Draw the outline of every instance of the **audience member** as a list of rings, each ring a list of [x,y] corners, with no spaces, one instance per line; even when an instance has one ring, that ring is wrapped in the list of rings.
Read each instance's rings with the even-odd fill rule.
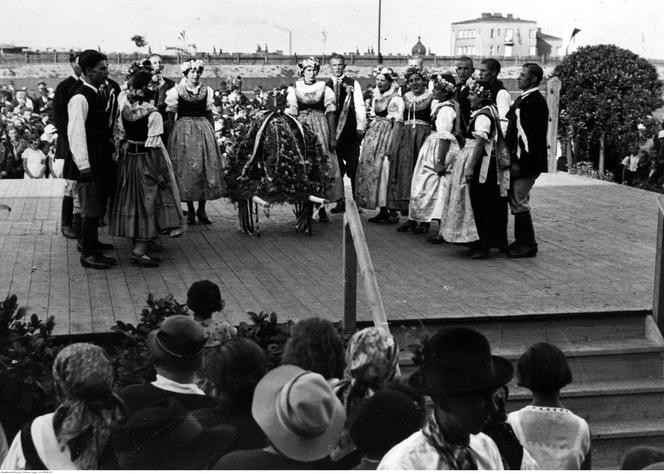
[[[423,413],[417,403],[405,393],[394,390],[387,389],[379,392],[361,404],[350,426],[350,435],[361,456],[361,461],[354,469],[359,470],[375,470],[383,456],[393,447],[420,429],[423,421]]]
[[[572,382],[572,374],[565,355],[558,347],[548,343],[537,343],[529,348],[519,359],[517,367],[518,384],[529,389],[533,395],[531,403],[525,407],[508,415],[508,420],[517,437],[524,447],[536,460],[540,469],[552,470],[565,469],[591,469],[591,452],[590,433],[587,422],[564,407],[560,400],[560,389]]]
[[[360,459],[348,430],[363,402],[373,396],[378,391],[384,388],[386,384],[394,378],[398,362],[399,352],[398,346],[389,331],[376,327],[369,327],[356,332],[349,341],[346,352],[344,375],[343,379],[334,386],[336,394],[342,402],[346,411],[347,422],[338,445],[332,453],[331,458],[333,462],[338,463],[337,468],[342,469],[349,468],[358,464]]]
[[[423,428],[392,448],[381,460],[378,470],[460,470],[467,469],[502,470],[503,466],[498,448],[492,439],[481,432],[484,422],[490,413],[493,392],[511,380],[514,371],[509,360],[491,355],[489,342],[484,336],[473,330],[464,327],[439,330],[424,346],[421,366],[410,380],[411,385],[432,398],[434,405],[428,416]]]
[[[125,470],[162,470],[209,469],[215,461],[228,452],[233,443],[236,432],[232,427],[222,425],[206,429],[174,398],[161,400],[152,406],[138,410],[125,422],[112,426],[112,443],[117,464],[114,468]]]
[[[656,464],[664,463],[664,450],[659,448],[641,446],[637,446],[629,449],[624,455],[621,462],[620,470],[642,470],[650,467]]]
[[[298,322],[291,328],[291,336],[284,348],[282,359],[283,364],[297,365],[302,368],[320,374],[333,385],[343,375],[344,365],[344,352],[343,343],[337,331],[330,321],[319,318],[309,318]]]
[[[213,314],[223,310],[225,303],[221,296],[220,290],[218,285],[208,280],[201,280],[193,283],[190,287],[187,294],[187,307],[194,312],[194,320],[204,329],[207,339],[206,346],[209,347],[219,345],[233,338],[237,334],[237,330],[228,322],[214,319]]]
[[[29,142],[29,147],[25,150],[23,152],[21,157],[23,162],[24,175],[24,179],[40,179],[45,177],[45,173],[47,168],[46,164],[47,158],[43,151],[39,147],[40,143],[38,137],[32,136]]]
[[[622,170],[622,176],[621,183],[631,186],[634,182],[634,180],[637,176],[638,169],[641,162],[641,155],[639,152],[638,144],[632,144],[630,147],[630,154],[624,157],[621,162]]]
[[[346,419],[344,407],[334,393],[329,383],[320,375],[292,365],[283,365],[271,371],[260,381],[255,390],[252,406],[252,415],[269,440],[270,446],[266,448],[233,452],[223,457],[215,464],[214,469],[229,470],[309,470],[326,468],[326,463],[322,461],[328,456],[338,441]]]
[[[53,379],[59,404],[54,412],[41,416],[26,424],[16,436],[2,465],[1,470],[70,470],[97,469],[111,448],[107,444],[111,431],[110,426],[121,419],[123,412],[123,403],[112,390],[113,380],[113,369],[103,350],[97,346],[85,343],[75,343],[64,348],[56,356],[53,367]]]
[[[139,410],[152,406],[167,398],[176,398],[186,410],[192,410],[216,406],[216,401],[211,397],[206,396],[202,390],[195,384],[196,372],[202,368],[202,353],[207,339],[202,328],[188,316],[174,315],[165,319],[160,328],[149,333],[147,341],[151,361],[154,365],[157,373],[156,380],[150,383],[131,385],[124,388],[119,394],[126,404],[130,415]]]
[[[234,427],[237,431],[237,437],[234,444],[234,449],[255,449],[267,446],[267,440],[264,434],[253,418],[251,412],[251,406],[256,386],[262,378],[268,371],[268,359],[262,348],[252,341],[244,338],[236,338],[212,349],[206,354],[205,363],[205,377],[214,384],[219,402],[217,407],[194,411],[195,416],[206,426],[212,426],[222,423]]]

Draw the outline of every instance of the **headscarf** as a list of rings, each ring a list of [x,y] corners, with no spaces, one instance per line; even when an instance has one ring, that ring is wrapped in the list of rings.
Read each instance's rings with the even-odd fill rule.
[[[105,447],[110,435],[110,424],[120,419],[124,405],[118,396],[112,391],[113,379],[113,369],[103,350],[96,345],[85,343],[77,343],[68,346],[61,350],[56,357],[53,367],[53,376],[61,403],[56,409],[54,416],[54,427],[56,438],[61,449],[70,448],[72,461],[78,469],[96,469],[98,460]]]
[[[430,445],[435,448],[441,458],[437,469],[461,470],[477,470],[477,465],[471,454],[471,451],[468,445],[453,445],[445,440],[440,429],[436,415],[435,410],[431,410],[422,429],[422,434]]]

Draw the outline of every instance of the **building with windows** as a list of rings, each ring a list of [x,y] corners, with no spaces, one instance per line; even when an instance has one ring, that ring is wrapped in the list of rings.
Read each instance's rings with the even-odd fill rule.
[[[451,41],[452,49],[451,54],[457,56],[462,55],[488,57],[525,57],[558,56],[562,47],[562,39],[541,32],[535,21],[516,18],[510,13],[504,16],[500,13],[482,13],[480,18],[451,23],[452,36]]]

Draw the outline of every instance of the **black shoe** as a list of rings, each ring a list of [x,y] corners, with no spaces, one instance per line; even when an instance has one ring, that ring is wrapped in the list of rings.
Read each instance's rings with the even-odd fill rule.
[[[142,255],[137,255],[132,253],[130,257],[130,262],[135,265],[145,267],[156,267],[160,264],[156,259],[148,255],[147,253]]]
[[[332,208],[330,212],[333,214],[336,214],[345,212],[345,204],[343,201],[339,201],[334,208]]]
[[[67,225],[63,225],[61,228],[61,232],[64,237],[71,239],[76,239],[79,237],[78,236],[72,227],[73,226]]]
[[[479,249],[479,248],[474,250],[474,251],[470,256],[470,258],[474,260],[479,259],[484,259],[488,258],[489,254],[489,250],[487,249]]]
[[[514,249],[508,252],[508,256],[511,258],[529,258],[537,256],[538,249],[537,244],[533,245],[521,245]]]
[[[413,234],[423,234],[428,232],[430,228],[430,224],[428,223],[421,223],[414,229],[413,230]]]
[[[446,241],[442,236],[438,235],[437,235],[427,239],[427,242],[433,245],[438,245],[447,243],[446,242]]]
[[[368,222],[373,223],[386,223],[390,216],[387,212],[382,212],[382,211],[373,217],[367,219]]]
[[[407,232],[415,229],[417,225],[416,221],[408,220],[407,222],[396,228],[397,232]]]
[[[112,244],[100,242],[101,241],[97,241],[95,244],[95,248],[100,251],[104,251],[113,250],[114,248],[114,246]]]
[[[321,207],[318,213],[318,222],[322,223],[326,223],[329,222],[329,218],[324,207]]]
[[[108,269],[112,266],[108,263],[107,263],[100,259],[98,255],[91,255],[83,258],[83,255],[80,259],[81,264],[83,267],[97,269]]]
[[[501,252],[505,253],[509,253],[509,252],[517,249],[520,245],[518,242],[519,241],[515,241],[508,245],[507,245],[500,249]]]
[[[212,224],[212,222],[205,213],[201,213],[197,212],[196,216],[198,219],[199,223],[206,225],[208,225]]]
[[[192,226],[196,224],[196,219],[194,215],[188,215],[187,218],[187,224],[190,226]]]
[[[106,256],[100,253],[99,252],[96,256],[98,260],[103,262],[109,265],[115,265],[117,264],[117,260],[115,258]]]

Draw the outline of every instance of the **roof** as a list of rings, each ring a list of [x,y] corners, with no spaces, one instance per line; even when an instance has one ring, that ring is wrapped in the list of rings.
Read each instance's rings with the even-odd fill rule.
[[[19,46],[12,44],[0,44],[0,48],[7,49],[15,49],[19,48],[22,49],[26,49],[29,47],[25,46]]]
[[[477,23],[494,23],[498,22],[503,23],[536,23],[536,21],[522,19],[518,18],[508,17],[500,15],[493,15],[489,16],[485,16],[470,20],[461,21],[457,22],[453,22],[452,25],[468,24]]]
[[[545,33],[537,32],[536,36],[537,36],[538,39],[547,40],[557,40],[562,41],[562,38],[551,35]]]

